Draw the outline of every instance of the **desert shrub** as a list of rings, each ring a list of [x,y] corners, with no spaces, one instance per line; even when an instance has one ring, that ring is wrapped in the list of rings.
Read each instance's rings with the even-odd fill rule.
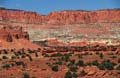
[[[59,61],[54,64],[62,65],[62,61]]]
[[[70,64],[73,65],[75,64],[75,60],[70,60]]]
[[[72,73],[73,78],[77,78],[78,76],[78,74],[74,72],[73,75]]]
[[[57,57],[64,56],[62,54],[58,52],[59,53],[53,54],[52,53],[51,57]]]
[[[45,53],[41,54],[45,57],[49,57],[49,55]]]
[[[32,76],[32,78],[36,78],[38,77]]]
[[[1,67],[4,68],[8,68],[6,69],[10,68],[10,65],[9,64],[5,64]]]
[[[117,65],[109,60],[104,60],[101,64],[102,67],[103,65],[103,69],[112,70],[114,69],[114,66]],[[98,65],[98,67],[99,67],[99,66]]]
[[[85,76],[87,74],[83,69],[80,73],[80,76]]]
[[[17,62],[15,62],[17,66],[19,66],[25,64],[21,61]]]
[[[8,57],[6,56],[2,56],[2,59],[8,59]]]
[[[15,59],[17,58],[13,55],[12,57],[11,55],[11,59]]]
[[[30,75],[27,73],[23,73],[23,78],[30,78]]]
[[[99,55],[99,51],[98,52],[97,50],[96,55]]]
[[[72,74],[69,70],[68,73],[67,71],[64,77],[65,78],[72,78]]]
[[[84,56],[85,55],[89,55],[89,52],[85,52]]]
[[[84,66],[84,64],[83,60],[79,60],[77,64],[76,65],[80,66]]]
[[[16,39],[19,39],[19,37],[17,33],[15,36]]]
[[[118,60],[118,63],[120,63],[120,57]]]
[[[34,51],[28,48],[27,52],[28,50],[28,53],[34,53]]]
[[[97,60],[94,60],[92,63],[92,65],[98,66],[99,64]]]
[[[27,56],[23,55],[22,54],[21,58],[25,58]]]
[[[14,52],[15,57],[16,56],[18,56],[20,55],[16,52]]]
[[[83,65],[87,66],[92,66],[92,63],[88,62]]]
[[[100,70],[105,70],[105,66],[103,64],[99,64],[98,67]]]
[[[7,50],[5,49],[2,50],[3,54],[8,54]]]
[[[116,69],[116,70],[120,70],[120,65],[118,65]]]
[[[22,55],[22,52],[20,51],[16,52],[20,55]]]
[[[62,55],[61,60],[64,61],[65,59],[64,55],[63,57]]]
[[[36,53],[35,51],[35,56],[38,57],[37,51]]]
[[[111,56],[112,59],[113,57],[113,59],[118,57],[116,56]]]
[[[78,68],[74,66],[70,66],[72,67],[69,67],[70,71],[75,72],[76,72]]]
[[[52,67],[52,70],[56,72],[57,72],[59,67],[56,65]]]
[[[11,42],[13,41],[13,39],[11,35],[9,34],[8,33],[6,41]]]
[[[67,61],[71,59],[70,58],[69,54],[64,54],[65,60],[67,62],[69,62]]]
[[[81,54],[78,54],[78,58],[81,59],[83,58]]]
[[[101,54],[99,55],[101,59],[104,57],[103,53],[99,53]]]
[[[31,56],[27,54],[26,56],[28,56],[29,60],[32,61],[33,61],[33,60]]]
[[[13,63],[11,63],[12,68],[14,66],[16,65]]]

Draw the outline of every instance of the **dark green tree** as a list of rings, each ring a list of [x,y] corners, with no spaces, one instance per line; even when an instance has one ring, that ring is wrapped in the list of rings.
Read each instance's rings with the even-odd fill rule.
[[[77,64],[79,66],[84,66],[84,64],[83,60],[79,60]]]
[[[52,70],[56,72],[57,72],[59,67],[56,65],[52,67]]]
[[[87,74],[83,69],[80,74],[80,76],[85,76]]]
[[[65,78],[72,78],[72,74],[69,70],[68,73],[67,71],[64,77]]]
[[[23,78],[30,78],[30,75],[27,73],[23,73]]]

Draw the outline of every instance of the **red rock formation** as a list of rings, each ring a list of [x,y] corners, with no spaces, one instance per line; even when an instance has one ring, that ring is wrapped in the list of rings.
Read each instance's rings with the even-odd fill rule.
[[[16,30],[12,28],[10,30],[8,26],[7,29],[5,26],[2,30],[1,28],[0,31],[1,35],[0,33],[0,39],[7,40],[5,41],[12,42],[14,38],[15,39],[24,39],[29,40],[29,36],[27,32],[23,32],[22,30]]]
[[[0,49],[14,49],[12,48],[18,49],[25,48],[25,49],[29,48],[34,49],[41,47],[36,45],[35,45],[31,42],[29,40],[29,34],[28,33],[23,31],[21,27],[16,27],[6,26],[8,27],[4,27],[0,29]]]
[[[26,23],[42,23],[57,24],[69,24],[84,23],[99,22],[120,22],[120,12],[119,8],[118,10],[107,10],[91,11],[69,11],[53,12],[51,13],[47,16],[40,15],[34,12],[30,12],[18,10],[12,10],[4,9],[0,9],[0,20],[5,21],[19,22]]]
[[[66,46],[66,44],[57,40],[58,39],[49,39],[51,40],[47,40],[47,45],[52,46]]]

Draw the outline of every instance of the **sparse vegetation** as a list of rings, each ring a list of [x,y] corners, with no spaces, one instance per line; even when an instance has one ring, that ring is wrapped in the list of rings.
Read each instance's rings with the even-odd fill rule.
[[[80,59],[76,65],[80,66],[84,66],[84,62],[81,60]]]
[[[80,73],[80,76],[85,76],[87,74],[83,69]]]
[[[37,65],[31,65],[34,63],[38,60],[42,61],[42,62],[39,62],[43,64],[42,62],[43,62],[43,60],[45,59],[46,63],[47,66],[51,68],[51,70],[49,70],[49,68],[46,68],[45,69],[43,68],[41,69],[41,71],[46,71],[47,73],[48,71],[45,70],[48,70],[51,71],[52,69],[53,73],[58,72],[59,73],[61,70],[67,70],[67,72],[65,74],[64,78],[77,78],[78,77],[79,78],[79,77],[82,77],[87,75],[86,67],[90,68],[90,67],[94,67],[100,69],[100,70],[104,71],[104,70],[109,70],[110,71],[110,70],[114,70],[114,69],[119,71],[120,70],[120,65],[117,64],[120,62],[120,59],[119,58],[116,58],[117,57],[117,55],[107,55],[107,57],[106,56],[105,53],[103,53],[98,51],[95,53],[92,52],[92,53],[90,53],[88,51],[85,54],[84,53],[82,54],[82,53],[78,53],[76,54],[76,53],[74,53],[74,51],[73,52],[71,51],[72,52],[60,53],[60,52],[57,52],[57,53],[51,53],[51,54],[43,52],[42,54],[44,56],[44,59],[41,59],[41,58],[40,59],[38,55],[39,55],[39,52],[37,52],[37,50],[31,50],[31,49],[27,49],[26,51],[25,49],[21,49],[17,51],[16,50],[10,50],[10,51],[13,51],[11,53],[10,59],[9,59],[7,54],[9,54],[8,50],[3,50],[1,51],[1,54],[3,54],[2,57],[1,56],[2,60],[7,59],[7,60],[4,61],[8,61],[7,63],[3,63],[2,66],[1,66],[3,69],[6,69],[9,70],[9,68],[16,67],[17,68],[18,67],[18,68],[24,68],[22,70],[25,71],[25,69],[27,66],[36,66],[37,69],[41,68],[42,66],[39,66],[39,63],[37,62],[38,64]],[[113,57],[114,58],[114,60],[117,60],[119,62],[116,64],[115,63],[111,61],[111,58],[113,60],[111,56],[116,56],[115,58]],[[28,75],[23,75],[23,78],[30,78],[30,75],[27,73]],[[95,57],[97,57],[97,60],[94,59],[92,59],[89,61],[89,58],[94,58],[94,57],[90,57],[95,55]],[[80,70],[82,72],[78,73],[79,72],[79,68],[83,68],[84,67],[85,69],[82,70],[82,71]],[[26,64],[26,61],[28,61],[32,63],[30,65],[29,64],[28,65]],[[25,62],[24,61],[22,61],[22,59],[24,60],[25,59],[26,60]],[[37,70],[34,70],[34,72],[37,72]],[[106,60],[107,58],[110,59],[110,60]],[[99,59],[99,57],[102,58],[102,59]],[[12,61],[8,61],[8,60],[12,60]],[[29,59],[29,60],[26,60],[26,59]],[[33,56],[35,57],[33,58]],[[100,62],[99,60],[101,60]],[[32,69],[30,69],[32,71]],[[19,59],[21,59],[19,60]],[[36,59],[34,60],[34,59]],[[86,60],[86,59],[88,59]],[[33,76],[31,75],[33,77]],[[91,52],[91,51],[90,52]],[[96,54],[96,55],[95,54]],[[103,59],[104,58],[104,59]],[[29,60],[30,60],[30,61]],[[34,68],[34,67],[33,67]],[[91,69],[90,69],[91,70]],[[51,76],[50,76],[51,77]],[[36,77],[37,78],[37,77]]]
[[[116,69],[117,70],[119,70],[120,72],[120,65],[118,65]]]
[[[23,73],[23,78],[30,78],[30,75],[27,73]]]
[[[57,72],[59,67],[56,65],[52,67],[52,70],[56,72]]]
[[[102,59],[104,57],[103,53],[100,53],[100,58]]]

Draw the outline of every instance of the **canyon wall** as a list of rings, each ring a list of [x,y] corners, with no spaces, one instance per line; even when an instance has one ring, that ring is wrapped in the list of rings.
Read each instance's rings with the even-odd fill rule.
[[[11,42],[15,39],[24,39],[29,40],[29,34],[28,33],[23,31],[21,27],[13,27],[9,26],[5,27],[7,26],[3,27],[1,25],[0,32],[0,41],[1,39],[7,41],[7,42]]]
[[[106,40],[120,39],[120,11],[119,9],[107,10],[89,11],[81,11],[83,10],[75,11],[64,11],[52,12],[47,15],[41,15],[35,12],[31,12],[27,11],[10,9],[1,8],[0,11],[0,25],[3,26],[7,27],[9,25],[14,27],[18,26],[19,27],[23,27],[23,29],[24,31],[29,33],[30,40],[33,41],[39,41],[39,40],[55,38],[58,39],[63,42],[71,42],[83,40],[95,40],[108,39]]]
[[[120,11],[119,9],[117,10],[118,9],[114,10],[106,10],[90,11],[64,11],[56,12],[52,12],[46,16],[44,15],[37,14],[36,12],[31,12],[19,10],[13,10],[1,8],[0,11],[0,20],[3,21],[19,22],[22,23],[31,23],[38,24],[36,23],[47,24],[45,23],[52,24],[72,24],[87,23],[105,22],[120,22]]]

